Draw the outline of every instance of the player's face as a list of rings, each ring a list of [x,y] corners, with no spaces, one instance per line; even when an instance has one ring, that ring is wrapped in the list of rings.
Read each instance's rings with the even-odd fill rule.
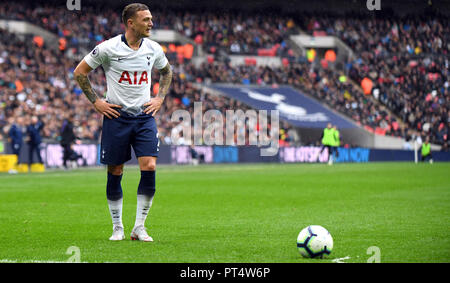
[[[149,10],[146,10],[142,11],[138,11],[135,16],[133,22],[132,28],[136,34],[140,37],[149,37],[150,35],[150,31],[153,27],[152,16],[151,12]]]

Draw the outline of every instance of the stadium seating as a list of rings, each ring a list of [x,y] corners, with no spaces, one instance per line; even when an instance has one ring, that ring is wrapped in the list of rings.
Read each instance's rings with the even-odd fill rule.
[[[373,90],[377,91],[377,99],[400,117],[405,123],[407,128],[431,137],[432,142],[440,144],[448,143],[449,122],[448,118],[449,108],[448,98],[449,84],[448,62],[450,34],[447,27],[450,23],[448,17],[437,15],[429,15],[425,14],[421,17],[385,18],[369,18],[356,15],[344,16],[327,15],[323,13],[317,17],[311,17],[301,25],[307,30],[312,33],[320,31],[328,35],[336,35],[356,52],[357,56],[356,60],[348,65],[350,77],[358,83],[369,77],[373,79]]]
[[[203,47],[208,54],[206,62],[195,66],[191,61],[193,54],[192,46],[165,46],[166,54],[174,68],[175,74],[167,105],[161,112],[164,117],[160,123],[161,132],[166,134],[161,141],[170,143],[167,131],[170,115],[176,109],[185,108],[191,110],[191,105],[182,104],[183,99],[187,100],[207,99],[211,107],[224,107],[238,103],[222,96],[219,103],[212,96],[196,87],[193,83],[224,83],[270,85],[289,84],[306,92],[365,127],[368,131],[383,135],[392,135],[406,138],[413,132],[430,136],[433,143],[448,145],[449,120],[448,95],[449,88],[448,57],[448,19],[430,16],[418,19],[398,18],[336,17],[327,15],[299,17],[295,20],[281,15],[267,18],[259,14],[208,13],[155,11],[159,16],[154,29],[174,29]],[[88,139],[98,139],[101,129],[100,117],[88,104],[87,100],[79,98],[81,91],[74,82],[71,74],[78,59],[100,42],[122,32],[119,13],[107,9],[100,13],[88,7],[80,14],[49,6],[35,9],[19,3],[0,4],[0,13],[7,19],[25,20],[49,30],[65,40],[63,49],[58,52],[50,50],[49,45],[58,43],[44,42],[39,38],[23,40],[5,31],[1,31],[1,45],[6,52],[0,58],[7,64],[0,64],[0,96],[3,106],[0,111],[0,125],[7,125],[6,117],[37,112],[45,123],[44,136],[56,140],[59,130],[59,123],[66,113],[75,113],[78,136]],[[289,35],[301,30],[317,36],[332,35],[339,37],[355,52],[357,58],[346,66],[347,76],[314,62],[322,59],[314,56],[313,60],[294,55],[286,43]],[[281,56],[283,62],[280,67],[259,66],[254,59],[247,58],[241,66],[232,66],[220,56],[222,50],[227,54],[241,54],[265,56]],[[98,69],[90,77],[97,92],[104,93],[106,85],[102,70]],[[373,83],[368,93],[364,93],[359,87],[365,77]],[[154,84],[159,79],[156,73],[152,78]]]
[[[77,138],[98,141],[101,133],[101,118],[86,99],[82,98],[82,93],[73,80],[72,73],[76,61],[72,59],[62,56],[51,50],[27,40],[22,40],[16,35],[0,29],[0,45],[5,51],[1,57],[7,64],[0,65],[0,97],[2,104],[0,120],[2,139],[7,140],[7,133],[2,130],[9,123],[5,117],[30,117],[36,113],[44,124],[43,137],[52,140],[58,140],[62,121],[65,117],[73,115],[75,119],[75,126]],[[205,93],[187,81],[185,73],[176,71],[168,99],[160,112],[161,117],[158,121],[159,134],[162,144],[172,144],[170,130],[173,126],[171,115],[176,109],[184,109],[193,112],[193,101],[203,101],[205,106],[204,112],[210,109],[222,109],[224,113],[226,109],[231,108],[239,102],[224,96],[218,97]],[[106,84],[102,71],[100,67],[89,76],[93,86],[99,93],[104,93]],[[158,84],[159,76],[157,72],[152,77],[154,87]],[[245,105],[240,105],[239,109],[249,109]],[[175,50],[175,54],[167,54],[169,58],[177,55]],[[26,46],[28,54],[22,53]],[[292,128],[286,124],[285,130]],[[55,74],[65,74],[59,77]],[[29,72],[21,71],[22,68]],[[18,84],[23,85],[18,89]]]

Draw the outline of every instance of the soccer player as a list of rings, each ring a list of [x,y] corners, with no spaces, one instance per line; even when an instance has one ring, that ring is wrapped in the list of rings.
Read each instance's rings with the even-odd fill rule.
[[[135,223],[131,233],[131,239],[149,242],[154,240],[148,234],[144,226],[155,192],[155,176],[156,164],[159,148],[157,128],[154,116],[160,108],[168,91],[172,78],[171,67],[160,45],[148,38],[153,25],[151,12],[145,4],[134,3],[126,6],[122,13],[122,20],[125,26],[125,33],[114,37],[99,44],[80,62],[74,72],[74,77],[86,96],[93,105],[97,112],[103,114],[103,128],[101,140],[101,162],[108,165],[106,189],[108,204],[113,224],[113,232],[110,240],[124,240],[124,229],[122,221],[122,191],[121,182],[124,163],[131,159],[131,146],[134,150],[142,173],[137,191],[137,207]],[[88,78],[88,73],[102,64],[107,81],[107,91],[105,100],[100,98],[92,88]],[[151,71],[154,66],[160,71],[159,92],[155,97],[151,97]]]

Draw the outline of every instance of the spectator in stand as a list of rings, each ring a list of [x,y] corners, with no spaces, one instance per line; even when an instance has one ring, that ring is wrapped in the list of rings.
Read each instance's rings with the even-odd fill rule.
[[[301,24],[311,32],[322,30],[329,34],[338,36],[355,51],[358,58],[350,64],[348,69],[351,78],[358,82],[367,77],[372,78],[375,83],[374,87],[377,91],[378,100],[404,119],[408,128],[418,131],[422,131],[425,124],[432,142],[443,144],[449,144],[447,136],[449,124],[445,117],[448,110],[448,84],[449,80],[448,61],[450,32],[446,27],[450,26],[449,18],[444,15],[426,12],[423,16],[398,18],[392,17],[375,17],[371,18],[361,15],[353,15],[337,16],[321,14],[320,17],[309,17],[310,22]]]
[[[426,131],[431,142],[448,146],[448,136],[450,121],[448,50],[450,35],[449,28],[449,18],[436,14],[425,14],[421,17],[367,17],[368,14],[336,16],[320,13],[319,16],[306,14],[295,21],[281,14],[268,17],[260,13],[249,14],[228,12],[219,14],[214,12],[158,11],[159,16],[154,29],[174,29],[200,43],[206,52],[215,54],[211,60],[197,67],[187,61],[178,61],[176,50],[167,49],[167,56],[174,68],[174,76],[172,96],[158,121],[163,143],[170,143],[170,114],[177,109],[192,109],[192,101],[202,101],[212,109],[219,106],[224,110],[228,104],[238,108],[237,102],[227,98],[216,100],[190,83],[215,83],[216,82],[256,84],[260,85],[289,84],[312,95],[332,108],[348,116],[359,124],[374,129],[379,128],[387,135],[404,136],[410,131],[419,132]],[[51,6],[32,7],[18,1],[0,4],[0,14],[4,18],[30,21],[66,40],[67,44],[63,57],[50,48],[51,42],[33,42],[32,38],[22,39],[0,28],[0,125],[10,125],[4,117],[27,115],[38,115],[45,125],[42,131],[43,137],[55,139],[59,134],[59,125],[64,113],[76,115],[79,122],[74,128],[80,138],[97,140],[101,130],[98,114],[86,107],[86,100],[75,98],[82,93],[73,82],[72,73],[75,64],[73,58],[84,53],[103,40],[121,32],[120,15],[111,9],[100,12],[86,5],[81,13]],[[353,49],[356,59],[347,65],[345,80],[340,80],[343,76],[301,57],[295,57],[286,42],[290,33],[298,33],[299,27],[310,33],[319,32],[337,36]],[[261,48],[284,58],[282,67],[265,67],[249,65],[231,67],[227,58],[229,54],[257,54]],[[90,76],[92,84],[98,93],[104,93],[106,84],[101,68]],[[372,93],[365,95],[351,81],[358,85],[365,76],[373,81]],[[183,96],[190,101],[190,105],[182,104]],[[158,76],[154,75],[152,79],[157,80]]]

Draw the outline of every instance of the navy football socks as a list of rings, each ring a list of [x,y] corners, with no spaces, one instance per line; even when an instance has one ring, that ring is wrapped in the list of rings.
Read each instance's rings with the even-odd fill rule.
[[[155,193],[155,171],[141,171],[141,177],[137,193],[139,195],[145,195],[149,197],[153,197]]]
[[[108,171],[107,184],[107,199],[109,200],[113,200],[113,201],[121,199],[123,195],[121,184],[122,175],[114,175],[109,172]]]

